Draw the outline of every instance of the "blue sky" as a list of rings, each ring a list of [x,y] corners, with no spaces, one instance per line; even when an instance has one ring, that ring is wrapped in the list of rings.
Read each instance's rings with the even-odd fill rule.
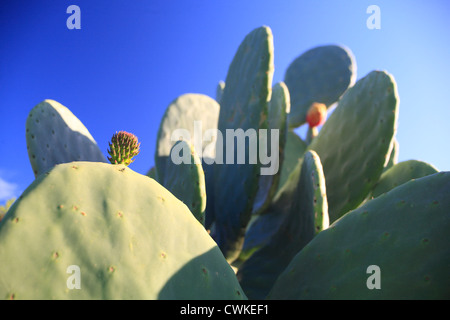
[[[256,27],[267,25],[273,30],[275,50],[275,82],[283,80],[286,68],[298,55],[313,47],[326,44],[341,44],[351,49],[357,60],[357,80],[373,70],[386,70],[396,78],[400,100],[400,108],[397,138],[400,145],[399,160],[417,159],[431,163],[442,171],[450,170],[449,126],[450,110],[448,103],[450,64],[450,18],[450,2],[443,0],[413,1],[383,0],[263,1],[250,0],[128,1],[122,0],[94,1],[9,0],[0,3],[0,204],[10,196],[18,196],[34,179],[26,148],[25,123],[29,111],[45,98],[54,99],[66,106],[83,122],[106,155],[107,144],[114,131],[123,130],[135,133],[141,141],[141,152],[130,168],[144,174],[153,165],[157,130],[166,107],[176,97],[185,93],[201,93],[214,97],[217,83],[225,79],[229,64],[242,39]],[[74,4],[81,8],[81,30],[70,30],[66,27],[67,7]],[[381,30],[369,30],[366,25],[368,5],[378,5],[381,11]]]

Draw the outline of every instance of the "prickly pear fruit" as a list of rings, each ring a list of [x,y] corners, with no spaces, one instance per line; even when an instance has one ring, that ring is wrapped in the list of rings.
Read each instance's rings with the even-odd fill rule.
[[[134,162],[133,157],[139,154],[140,142],[139,144],[138,139],[134,134],[124,131],[119,131],[114,134],[109,145],[108,154],[112,157],[108,157],[108,160],[113,164],[123,164],[127,166],[133,162]]]
[[[325,104],[321,103],[314,102],[309,109],[306,116],[306,120],[309,125],[310,129],[321,125],[325,122],[327,114],[327,108]]]

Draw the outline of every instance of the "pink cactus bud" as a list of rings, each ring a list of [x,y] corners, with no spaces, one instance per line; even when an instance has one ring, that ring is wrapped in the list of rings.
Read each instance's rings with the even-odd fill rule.
[[[133,162],[133,157],[139,154],[139,149],[140,145],[136,136],[130,133],[123,131],[119,131],[114,134],[109,145],[108,154],[111,156],[107,159],[113,164],[123,164],[127,166]]]

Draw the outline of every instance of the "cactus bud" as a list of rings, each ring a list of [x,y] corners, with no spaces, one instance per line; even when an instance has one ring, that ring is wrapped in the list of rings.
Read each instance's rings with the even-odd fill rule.
[[[307,113],[306,120],[311,128],[321,125],[325,122],[327,114],[327,108],[325,104],[321,103],[314,102],[310,107]]]
[[[127,166],[133,162],[132,158],[138,154],[140,145],[136,136],[130,133],[123,131],[119,131],[114,134],[109,145],[108,154],[111,156],[107,159],[113,164],[123,164]]]

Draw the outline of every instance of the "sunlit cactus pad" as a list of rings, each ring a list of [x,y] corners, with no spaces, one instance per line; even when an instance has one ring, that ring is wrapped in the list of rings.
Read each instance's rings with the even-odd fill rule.
[[[46,171],[57,164],[75,161],[83,161],[106,162],[105,157],[87,128],[83,124],[69,109],[58,102],[53,100],[47,99],[35,106],[29,113],[26,123],[26,139],[29,158],[33,171],[36,176]]]
[[[233,271],[214,242],[184,204],[154,180],[139,174],[124,166],[87,162],[74,162],[59,165],[34,181],[8,212],[0,225],[0,297],[7,299],[245,299]],[[80,267],[80,290],[67,285],[68,276],[67,268],[73,265]]]

